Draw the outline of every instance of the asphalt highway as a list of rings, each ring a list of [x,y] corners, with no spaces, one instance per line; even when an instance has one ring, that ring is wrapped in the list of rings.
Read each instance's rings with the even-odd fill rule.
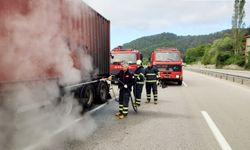
[[[97,110],[90,115],[91,121],[97,127],[88,136],[84,141],[72,143],[70,149],[79,150],[130,150],[221,150],[219,149],[228,150],[232,149],[239,150],[250,150],[250,108],[250,88],[223,80],[201,74],[185,71],[184,74],[185,77],[183,86],[178,86],[174,84],[170,84],[166,89],[159,88],[159,105],[149,104],[145,104],[145,92],[143,97],[144,101],[139,109],[139,113],[134,113],[131,107],[129,115],[126,119],[121,120],[117,119],[114,115],[117,111],[118,106],[117,102],[113,101]],[[88,124],[88,120],[78,122],[83,126]]]
[[[145,104],[146,97],[145,88],[143,94],[143,101],[138,113],[133,112],[132,108],[130,108],[128,117],[120,121],[115,115],[118,109],[118,103],[113,100],[106,104],[98,106],[81,117],[74,120],[70,119],[66,125],[61,128],[59,123],[57,130],[51,132],[50,136],[46,137],[37,144],[30,145],[24,150],[31,150],[35,149],[50,150],[120,150],[233,150],[250,150],[250,144],[250,88],[239,84],[193,72],[184,71],[184,84],[181,86],[172,83],[165,89],[159,88],[159,103],[156,105],[152,103]],[[118,91],[115,86],[116,96]],[[46,145],[45,148],[39,145]]]

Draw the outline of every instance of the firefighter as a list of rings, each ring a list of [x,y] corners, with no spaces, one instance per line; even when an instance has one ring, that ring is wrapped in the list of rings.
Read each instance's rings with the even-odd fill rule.
[[[146,103],[150,103],[151,97],[151,89],[152,89],[154,97],[154,104],[157,104],[158,100],[157,82],[157,81],[159,78],[159,73],[158,69],[155,66],[154,67],[150,61],[148,64],[148,66],[145,70],[146,84],[146,89],[147,99]]]
[[[135,106],[138,106],[139,107],[141,103],[141,96],[144,84],[145,76],[144,74],[145,70],[143,66],[142,67],[142,62],[141,60],[137,60],[137,67],[138,67],[135,72],[134,74],[135,78],[135,83],[133,91],[134,89],[134,95],[136,99]]]
[[[120,118],[118,119],[122,119],[126,117],[127,117],[128,113],[129,101],[129,99],[131,95],[130,93],[134,84],[134,78],[133,74],[131,74],[129,70],[129,66],[126,62],[122,63],[123,68],[116,76],[117,81],[118,79],[118,88],[120,89],[119,96],[119,112],[115,115]]]

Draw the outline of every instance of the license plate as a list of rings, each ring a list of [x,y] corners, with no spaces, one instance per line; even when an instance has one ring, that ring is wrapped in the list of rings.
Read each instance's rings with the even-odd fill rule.
[[[170,76],[165,76],[165,78],[170,78]]]

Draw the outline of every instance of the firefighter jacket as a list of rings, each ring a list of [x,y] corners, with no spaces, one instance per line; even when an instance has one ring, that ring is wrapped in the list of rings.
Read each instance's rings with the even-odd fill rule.
[[[129,90],[131,91],[132,87],[133,86],[135,81],[134,80],[134,75],[129,72],[131,71],[127,70],[125,73],[122,69],[116,76],[116,77],[118,81],[118,85],[119,89],[120,89],[124,88],[124,85],[127,85]]]
[[[136,84],[144,84],[145,78],[145,74],[144,76],[145,70],[143,66],[141,66],[135,70],[135,75],[134,73],[135,79]]]
[[[156,83],[159,77],[159,73],[158,69],[154,66],[150,67],[147,67],[145,70],[146,83]]]

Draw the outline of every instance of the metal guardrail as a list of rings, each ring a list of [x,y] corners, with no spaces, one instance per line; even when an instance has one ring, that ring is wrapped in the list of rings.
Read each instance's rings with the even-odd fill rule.
[[[187,70],[199,73],[206,75],[212,76],[220,79],[224,79],[232,82],[238,83],[243,85],[250,86],[250,77],[245,76],[241,75],[232,74],[223,72],[209,70],[205,69],[195,68],[184,68]]]

